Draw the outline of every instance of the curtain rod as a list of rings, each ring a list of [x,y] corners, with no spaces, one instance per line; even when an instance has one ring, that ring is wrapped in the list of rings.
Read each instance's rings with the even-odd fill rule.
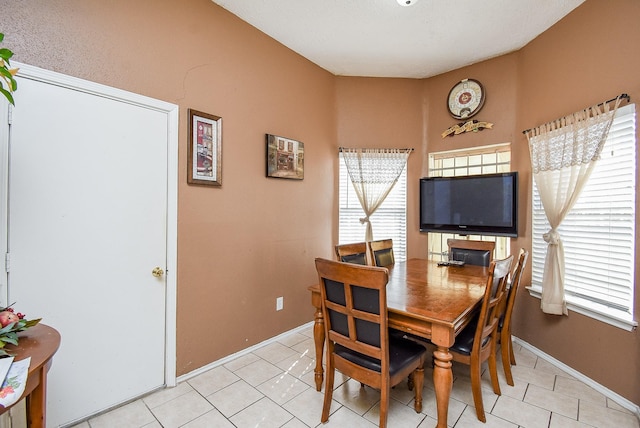
[[[377,149],[373,148],[371,149],[378,150],[406,150],[413,151],[416,149],[412,148],[393,148]],[[349,148],[339,147],[339,152],[341,152],[345,150],[350,150]],[[365,148],[363,149],[367,149],[369,148]]]
[[[618,96],[604,102],[602,102],[596,105],[596,107],[599,107],[614,101],[618,99],[618,98],[622,99],[626,99],[628,103],[630,101],[630,97],[627,93],[622,93],[622,94]],[[530,128],[521,132],[521,133],[525,134],[535,128]]]

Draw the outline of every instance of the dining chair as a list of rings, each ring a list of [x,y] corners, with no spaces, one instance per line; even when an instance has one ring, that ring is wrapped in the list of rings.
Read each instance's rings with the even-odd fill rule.
[[[383,267],[387,267],[393,265],[395,261],[393,249],[393,243],[392,239],[386,239],[384,240],[372,241],[368,243],[372,259],[375,266]]]
[[[338,245],[335,246],[335,250],[339,261],[344,262],[357,264],[362,265],[368,265],[367,256],[367,246],[366,242],[359,242],[357,243],[353,243]]]
[[[468,240],[458,239],[448,239],[447,241],[449,257],[450,260],[462,261],[466,264],[485,266],[488,266],[493,259],[493,254],[495,247],[495,242],[489,241]]]
[[[333,392],[335,370],[373,388],[380,390],[380,427],[386,427],[390,397],[390,388],[398,384],[404,379],[411,376],[415,396],[414,407],[417,413],[422,411],[422,391],[424,383],[424,371],[423,367],[426,357],[426,348],[412,341],[389,336],[386,294],[386,287],[388,280],[388,269],[380,267],[365,266],[317,258],[315,262],[319,280],[326,341],[326,369],[324,399],[321,419],[323,423],[328,421]]]
[[[500,315],[499,310],[499,304],[503,299],[509,274],[514,257],[512,255],[504,259],[492,261],[489,266],[489,273],[487,278],[485,290],[479,314],[457,335],[454,343],[450,348],[453,360],[470,366],[470,372],[472,391],[477,417],[481,422],[486,422],[481,391],[481,365],[487,360],[494,394],[501,395],[497,374],[497,362],[496,353],[498,336],[497,329]]]
[[[505,299],[504,310],[500,317],[498,326],[499,340],[501,347],[502,362],[507,382],[510,386],[514,386],[513,376],[511,370],[511,365],[516,365],[513,347],[511,329],[511,320],[518,289],[521,281],[523,271],[528,258],[528,252],[521,248],[516,269],[511,274],[511,282],[510,286],[505,293]]]

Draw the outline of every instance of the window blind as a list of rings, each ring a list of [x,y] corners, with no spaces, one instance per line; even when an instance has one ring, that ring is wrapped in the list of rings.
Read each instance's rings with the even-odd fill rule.
[[[397,261],[406,260],[406,203],[407,181],[407,168],[405,167],[398,180],[383,203],[370,218],[373,230],[374,240],[387,239],[393,239],[394,256]],[[341,154],[339,154],[339,167],[339,244],[358,242],[363,242],[365,238],[366,227],[360,221],[365,215],[349,177],[347,169]]]
[[[565,255],[565,292],[568,303],[600,306],[604,312],[619,312],[629,319],[632,315],[635,256],[634,252],[635,222],[635,178],[636,170],[635,135],[635,106],[631,104],[618,109],[600,158],[574,207],[567,215],[558,230],[563,243]],[[541,288],[547,244],[541,236],[550,229],[534,181],[533,186],[533,212],[532,285]]]

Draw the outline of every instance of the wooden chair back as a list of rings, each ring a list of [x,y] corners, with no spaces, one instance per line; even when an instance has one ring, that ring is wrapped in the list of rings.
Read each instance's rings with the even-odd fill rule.
[[[475,334],[474,343],[474,348],[480,349],[486,346],[487,339],[494,335],[497,330],[500,316],[499,306],[504,297],[508,278],[513,260],[513,256],[509,256],[508,258],[500,260],[493,260],[490,265],[490,271],[486,286],[481,309]]]
[[[367,246],[366,242],[359,242],[357,243],[353,243],[338,245],[335,246],[335,249],[338,260],[342,262],[351,263],[362,265],[368,265],[367,256]]]
[[[390,339],[388,329],[388,321],[386,295],[386,285],[388,281],[388,272],[386,268],[359,265],[317,258],[315,262],[318,273],[324,319],[326,343],[326,374],[325,394],[321,422],[326,422],[329,417],[333,391],[334,371],[338,370],[345,375],[381,391],[380,418],[380,427],[386,426],[391,387],[411,376],[416,394],[415,403],[416,411],[420,412],[422,408],[422,390],[424,377],[423,366],[426,355],[426,348],[416,343],[402,339]]]
[[[492,384],[494,391],[497,395],[501,395],[497,374],[496,355],[497,331],[500,315],[500,304],[504,298],[508,278],[513,260],[513,255],[501,260],[493,260],[490,264],[483,300],[478,317],[460,332],[450,350],[454,361],[470,365],[472,390],[477,416],[480,421],[486,422],[481,391],[481,364],[488,360]]]
[[[394,254],[393,249],[393,243],[392,239],[386,239],[384,240],[373,241],[369,242],[369,247],[374,266],[378,266],[383,267],[392,266],[395,262]]]
[[[467,264],[484,266],[488,266],[493,259],[493,255],[495,247],[495,242],[487,241],[468,240],[458,239],[448,239],[447,242],[450,260],[454,260],[463,261]]]
[[[501,345],[501,351],[503,367],[507,382],[510,386],[514,386],[513,375],[512,377],[511,366],[516,364],[513,348],[511,329],[511,321],[516,298],[522,276],[528,257],[528,251],[521,249],[516,267],[511,276],[511,282],[510,286],[506,292],[504,309],[499,322],[499,341]]]

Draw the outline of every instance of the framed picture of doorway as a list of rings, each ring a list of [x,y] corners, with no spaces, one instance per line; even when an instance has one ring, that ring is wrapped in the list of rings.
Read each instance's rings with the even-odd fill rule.
[[[222,186],[222,160],[221,156],[222,148],[222,118],[217,116],[190,109],[188,111],[188,124],[189,128],[188,141],[188,173],[187,182],[190,184],[196,184],[212,186]]]
[[[266,134],[266,177],[303,180],[304,176],[304,143],[288,138],[276,135]]]

